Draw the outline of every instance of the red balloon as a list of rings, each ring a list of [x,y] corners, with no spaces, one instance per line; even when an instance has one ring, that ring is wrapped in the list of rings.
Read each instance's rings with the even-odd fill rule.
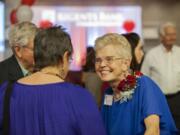
[[[10,14],[10,20],[11,24],[13,24],[17,23],[17,16],[16,15],[17,9],[13,9]]]
[[[47,20],[43,20],[39,22],[39,27],[41,28],[45,28],[43,29],[48,28],[53,26],[53,23],[51,21]]]
[[[123,28],[128,32],[134,31],[133,30],[135,27],[135,22],[132,20],[126,20],[123,24]]]
[[[27,5],[32,6],[34,4],[35,0],[21,0],[21,4],[23,5]]]

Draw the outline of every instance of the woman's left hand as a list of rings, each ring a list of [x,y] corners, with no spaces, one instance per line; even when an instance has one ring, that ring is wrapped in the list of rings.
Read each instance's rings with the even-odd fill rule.
[[[159,126],[160,120],[158,115],[154,114],[153,115],[149,115],[149,116],[145,118],[144,123],[145,121],[146,130],[144,135],[160,135],[160,130]]]

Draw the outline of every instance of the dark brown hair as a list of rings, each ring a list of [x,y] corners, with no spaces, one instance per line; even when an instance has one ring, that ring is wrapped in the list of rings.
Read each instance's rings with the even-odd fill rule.
[[[95,51],[93,47],[89,47],[87,48],[86,57],[86,62],[84,66],[83,67],[83,71],[88,72],[95,72]]]
[[[139,64],[136,59],[135,53],[135,49],[137,46],[140,40],[140,36],[136,33],[133,32],[131,33],[122,34],[128,41],[130,43],[132,51],[132,59],[130,67],[133,71],[140,70],[141,64],[142,62]]]

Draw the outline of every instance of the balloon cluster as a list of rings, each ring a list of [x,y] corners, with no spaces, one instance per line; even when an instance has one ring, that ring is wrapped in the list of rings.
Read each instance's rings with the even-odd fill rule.
[[[30,6],[32,6],[34,4],[35,0],[12,0],[14,5],[16,5],[16,8],[11,11],[10,16],[10,20],[11,24],[14,24],[18,22],[29,21],[31,21],[33,16],[33,13]]]

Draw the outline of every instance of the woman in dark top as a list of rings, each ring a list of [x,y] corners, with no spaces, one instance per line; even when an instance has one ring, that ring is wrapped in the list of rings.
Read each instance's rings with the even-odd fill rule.
[[[83,64],[82,71],[83,71],[82,74],[82,82],[83,82],[86,89],[88,89],[95,99],[98,106],[100,107],[101,103],[101,92],[102,82],[101,80],[95,72],[95,52],[93,47],[89,47],[87,48],[86,57],[86,61],[84,66]]]

